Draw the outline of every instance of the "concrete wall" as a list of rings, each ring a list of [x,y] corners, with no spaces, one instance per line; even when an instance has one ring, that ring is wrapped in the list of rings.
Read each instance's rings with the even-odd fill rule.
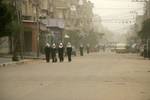
[[[10,52],[9,45],[9,38],[7,37],[3,37],[1,38],[0,39],[0,53],[3,54],[8,54]]]

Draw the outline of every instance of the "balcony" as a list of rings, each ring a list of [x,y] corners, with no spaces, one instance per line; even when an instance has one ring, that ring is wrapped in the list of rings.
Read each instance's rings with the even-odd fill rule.
[[[28,16],[24,15],[22,16],[22,20],[33,20],[32,16]]]
[[[59,0],[55,0],[54,5],[56,9],[67,9],[68,8],[68,4],[65,0],[63,1]]]
[[[48,28],[57,28],[64,29],[65,25],[64,23],[64,19],[51,18],[43,20],[43,23],[46,24]]]

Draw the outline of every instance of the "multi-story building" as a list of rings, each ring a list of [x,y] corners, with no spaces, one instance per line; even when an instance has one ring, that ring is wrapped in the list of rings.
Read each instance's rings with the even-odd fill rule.
[[[87,33],[91,32],[93,29],[92,21],[93,17],[93,10],[92,12],[93,5],[90,1],[86,2],[88,1],[84,1],[83,6],[79,7],[79,10],[80,8],[79,12],[80,12],[80,9],[82,13],[81,14],[79,13],[79,16],[81,17],[81,21],[80,25],[81,25],[83,31]]]
[[[21,8],[22,22],[24,32],[22,32],[22,39],[23,50],[25,54],[35,54],[40,51],[38,50],[41,49],[41,52],[45,44],[45,42],[50,42],[50,43],[54,42],[58,42],[57,43],[63,40],[65,32],[69,30],[73,31],[77,31],[76,30],[81,33],[85,33],[90,32],[88,31],[92,29],[92,21],[93,11],[92,13],[93,4],[90,2],[86,0],[20,0],[21,5],[19,4],[20,7],[18,8]]]
[[[84,40],[86,36],[88,36],[89,33],[94,33],[91,31],[95,31],[93,29],[93,21],[92,23],[93,17],[93,5],[90,1],[84,0],[69,0],[70,2],[69,1],[70,8],[68,12],[67,21],[65,21],[66,23],[65,29],[66,33],[68,33],[69,34],[71,39],[69,39],[73,41],[73,45],[78,46],[80,45],[80,43],[86,44]],[[80,38],[78,42],[77,43],[75,38],[74,40],[74,34],[76,34],[80,35]]]
[[[65,31],[70,30],[79,30],[79,26],[76,25],[79,24],[79,18],[77,9],[78,5],[78,0],[68,0],[68,9],[66,13],[65,20]]]
[[[43,2],[40,1],[42,0],[24,0],[22,3],[21,8],[22,6],[22,21],[24,28],[23,40],[24,46],[24,53],[29,54],[36,54],[39,50],[39,39],[40,33],[47,30],[45,25],[44,24],[40,22],[39,18],[44,15],[45,17],[47,13],[46,7],[48,6],[44,5],[45,2],[46,4],[46,0]],[[41,8],[41,7],[45,7],[46,8]]]
[[[45,46],[45,42],[50,42],[50,43],[54,42],[59,43],[57,42],[63,41],[64,35],[66,31],[76,31],[76,30],[81,33],[87,33],[91,31],[93,29],[92,26],[93,10],[92,12],[93,5],[90,1],[84,0],[23,0],[22,5],[22,14],[24,29],[24,51],[29,53],[29,52],[33,53],[37,53],[39,49],[39,47],[42,51],[44,44]]]
[[[93,13],[92,8],[93,10],[93,5],[90,1],[84,0],[68,0],[69,9],[68,9],[66,18],[65,23],[65,31],[73,32],[74,33],[75,31],[78,32],[85,34],[91,31],[92,29],[92,25],[93,27],[92,23]]]
[[[64,22],[66,12],[68,8],[67,3],[67,1],[65,0],[49,0],[49,4],[48,9],[49,7],[49,12],[47,17],[48,18],[42,21],[47,25],[47,27],[48,29],[51,34],[51,43],[53,42],[57,43],[62,41],[62,36],[65,24],[64,26],[64,24],[65,20]]]

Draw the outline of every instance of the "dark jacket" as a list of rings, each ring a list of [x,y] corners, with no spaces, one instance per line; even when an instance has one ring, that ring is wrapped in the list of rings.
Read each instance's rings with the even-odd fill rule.
[[[51,53],[52,57],[56,56],[57,50],[57,48],[51,48]]]
[[[64,51],[64,47],[60,48],[58,48],[58,53],[59,55],[63,55]]]
[[[67,47],[67,55],[71,55],[72,51],[72,47]]]
[[[46,46],[44,49],[46,55],[50,55],[50,51],[51,51],[50,47]]]

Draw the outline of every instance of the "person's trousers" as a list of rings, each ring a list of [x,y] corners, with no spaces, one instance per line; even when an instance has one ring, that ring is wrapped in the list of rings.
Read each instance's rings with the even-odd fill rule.
[[[68,61],[71,62],[71,55],[68,55]]]

